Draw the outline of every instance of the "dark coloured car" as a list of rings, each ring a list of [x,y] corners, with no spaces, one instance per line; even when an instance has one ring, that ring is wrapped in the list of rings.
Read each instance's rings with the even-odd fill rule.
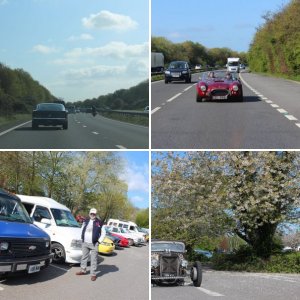
[[[205,72],[199,81],[196,86],[196,101],[201,102],[204,100],[230,100],[243,101],[243,92],[242,85],[236,73],[230,73],[226,71],[213,71],[209,72]]]
[[[50,126],[54,126],[61,125],[63,129],[68,129],[68,114],[63,104],[53,103],[40,103],[33,112],[32,115],[32,127],[33,129],[37,129],[39,125]]]
[[[202,268],[200,262],[197,261],[191,264],[185,259],[185,252],[186,254],[185,245],[183,242],[173,241],[151,241],[151,283],[158,285],[184,285],[185,278],[191,277],[190,278],[194,286],[200,287],[202,280]]]
[[[185,81],[186,83],[190,83],[191,81],[191,71],[190,67],[188,63],[184,61],[172,61],[169,66],[165,72],[165,82],[166,84],[173,81]]]

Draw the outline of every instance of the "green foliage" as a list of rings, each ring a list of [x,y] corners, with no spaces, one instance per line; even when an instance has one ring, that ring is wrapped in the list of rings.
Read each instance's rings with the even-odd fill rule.
[[[145,228],[149,228],[149,210],[148,208],[146,209],[140,210],[137,214],[135,221],[136,224],[140,227]]]
[[[227,57],[239,57],[244,61],[242,62],[247,62],[247,55],[243,52],[239,53],[228,48],[218,48],[208,49],[199,43],[197,43],[190,41],[186,41],[182,43],[173,43],[165,38],[163,37],[152,37],[151,42],[151,52],[162,52],[164,55],[166,65],[172,61],[177,60],[184,60],[188,62],[193,65],[200,64],[204,67],[207,65],[213,66],[218,65],[222,67],[227,63]]]
[[[300,23],[297,21],[300,17],[300,2],[297,0],[293,0],[281,10],[275,13],[269,13],[264,16],[265,22],[257,31],[250,47],[248,56],[250,67],[253,71],[280,74],[292,77],[299,76],[300,74]]]
[[[99,109],[104,108],[109,108],[115,110],[143,110],[147,106],[149,106],[149,85],[148,81],[144,81],[137,85],[128,89],[122,89],[118,90],[113,93],[105,95],[99,96],[98,98],[88,99],[70,104],[70,105],[74,105],[77,107],[90,107],[93,105]]]
[[[30,74],[21,69],[17,69],[13,70],[3,64],[0,63],[0,115],[7,116],[12,115],[18,113],[31,113],[32,110],[37,103],[46,102],[51,102],[56,99],[46,88],[42,86],[30,76]]]
[[[268,259],[264,259],[256,256],[252,249],[249,247],[245,247],[241,249],[241,250],[234,254],[215,254],[212,259],[213,268],[218,270],[237,271],[257,272],[284,273],[300,273],[300,252],[288,253],[282,253],[273,255]]]

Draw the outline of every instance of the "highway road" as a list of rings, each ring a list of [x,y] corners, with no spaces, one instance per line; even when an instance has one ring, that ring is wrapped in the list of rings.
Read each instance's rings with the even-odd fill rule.
[[[75,274],[80,270],[79,265],[65,264],[52,264],[47,268],[39,272],[28,275],[20,275],[5,279],[0,279],[0,299],[19,300],[31,300],[35,299],[50,300],[57,300],[100,299],[145,300],[149,300],[149,246],[143,246],[141,247],[132,247],[124,249],[115,250],[116,255],[112,256],[99,256],[99,261],[97,277],[96,281],[92,282],[89,274],[80,276]]]
[[[79,113],[75,114],[70,114],[68,118],[69,126],[68,130],[62,130],[60,126],[54,127],[45,127],[41,126],[38,130],[32,130],[31,125],[31,121],[25,123],[21,126],[0,132],[0,149],[148,149],[149,145],[149,128],[144,126],[134,125],[102,117],[98,115],[94,117],[90,114],[84,113]]]
[[[295,300],[299,300],[300,290],[300,276],[293,274],[279,274],[228,272],[214,271],[206,270],[203,274],[203,279],[201,287],[197,288],[187,281],[184,286],[155,286],[151,288],[151,299],[154,300],[195,300],[193,299],[204,300],[220,299],[229,300],[280,300],[284,299]]]
[[[165,84],[164,81],[155,82],[151,83],[151,149],[300,149],[300,83],[287,80],[268,77],[245,72],[240,74],[243,84],[244,102],[217,101],[197,103],[195,86],[200,74],[193,74],[192,83],[176,82]]]

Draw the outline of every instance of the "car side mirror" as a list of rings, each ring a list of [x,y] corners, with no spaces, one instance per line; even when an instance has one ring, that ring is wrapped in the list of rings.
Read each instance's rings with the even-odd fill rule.
[[[42,218],[40,222],[47,225],[51,225],[51,220],[50,220],[46,218]]]

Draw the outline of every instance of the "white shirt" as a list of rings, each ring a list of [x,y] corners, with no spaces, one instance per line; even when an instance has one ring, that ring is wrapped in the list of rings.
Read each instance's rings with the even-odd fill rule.
[[[84,237],[84,241],[87,243],[93,243],[92,239],[93,229],[93,224],[94,220],[90,219],[88,224],[87,225]],[[101,243],[104,239],[106,234],[106,230],[105,230],[104,226],[102,226],[101,231],[101,235],[97,242]],[[83,226],[82,229],[84,226],[83,224]]]

